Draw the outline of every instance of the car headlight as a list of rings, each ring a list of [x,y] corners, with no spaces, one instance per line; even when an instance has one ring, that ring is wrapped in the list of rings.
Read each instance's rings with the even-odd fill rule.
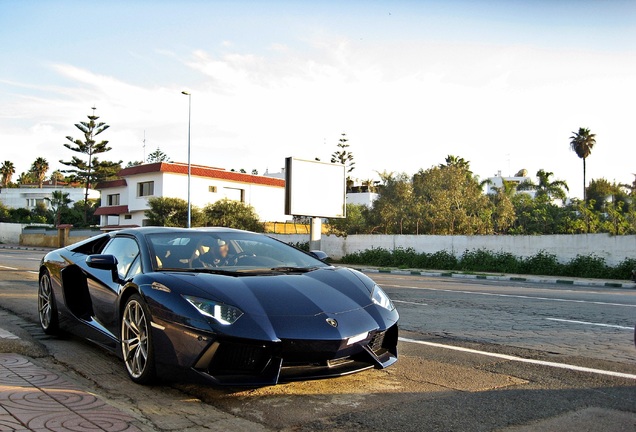
[[[395,308],[392,302],[389,298],[387,294],[375,283],[371,296],[372,302],[390,311],[394,310]]]
[[[237,321],[243,314],[241,310],[233,306],[211,300],[190,296],[186,296],[182,296],[203,315],[214,319],[219,323],[223,325],[230,325]]]

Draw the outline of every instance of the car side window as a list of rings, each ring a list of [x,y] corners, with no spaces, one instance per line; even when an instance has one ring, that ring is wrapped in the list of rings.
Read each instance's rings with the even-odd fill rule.
[[[126,276],[131,266],[139,254],[139,248],[136,241],[134,239],[127,237],[115,237],[104,249],[101,253],[115,256],[118,262],[118,273],[120,278],[124,279]]]

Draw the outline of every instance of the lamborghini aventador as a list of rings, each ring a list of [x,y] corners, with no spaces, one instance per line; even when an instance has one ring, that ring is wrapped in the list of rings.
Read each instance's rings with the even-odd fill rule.
[[[213,383],[232,385],[268,385],[286,381],[340,376],[371,368],[385,368],[397,360],[398,312],[384,291],[366,275],[355,270],[326,264],[323,253],[303,251],[266,235],[224,228],[186,229],[182,228],[144,227],[106,233],[48,253],[42,260],[39,273],[38,310],[40,324],[46,333],[55,334],[62,328],[94,342],[119,355],[131,380],[146,385],[174,368],[191,372]]]

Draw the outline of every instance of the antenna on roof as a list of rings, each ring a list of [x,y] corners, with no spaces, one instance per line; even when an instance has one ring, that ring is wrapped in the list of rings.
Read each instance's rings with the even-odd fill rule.
[[[142,164],[146,162],[146,156],[145,151],[146,145],[145,130],[144,130],[143,147],[143,157]]]

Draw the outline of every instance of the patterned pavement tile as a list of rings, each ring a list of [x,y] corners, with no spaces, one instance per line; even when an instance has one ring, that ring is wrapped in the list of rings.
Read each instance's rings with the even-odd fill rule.
[[[0,431],[27,431],[72,432],[95,431],[120,432],[135,432],[140,430],[131,423],[136,419],[109,405],[95,395],[78,388],[68,381],[56,374],[33,364],[27,358],[14,354],[0,354]]]

